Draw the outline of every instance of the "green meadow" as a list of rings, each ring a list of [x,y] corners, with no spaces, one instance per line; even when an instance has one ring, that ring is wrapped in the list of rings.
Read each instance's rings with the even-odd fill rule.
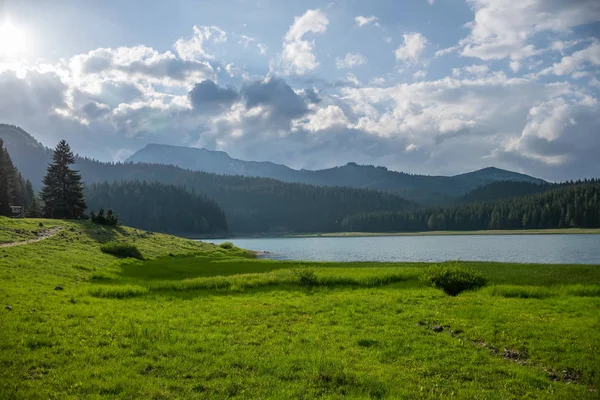
[[[319,263],[258,260],[250,252],[227,245],[218,246],[125,227],[98,227],[86,222],[35,220],[10,220],[0,217],[0,244],[39,238],[50,227],[61,227],[57,234],[34,243],[0,248],[0,399],[199,399],[254,398],[262,399],[431,398],[492,399],[529,398],[598,399],[600,384],[600,266],[481,263],[460,263],[488,278],[487,286],[452,297],[420,280],[428,264],[404,263]]]

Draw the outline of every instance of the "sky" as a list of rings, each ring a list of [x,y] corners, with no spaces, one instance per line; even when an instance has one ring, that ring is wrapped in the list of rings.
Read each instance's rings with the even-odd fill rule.
[[[239,159],[280,162],[294,168],[321,169],[352,162],[383,166],[408,173],[452,175],[492,166],[526,173],[553,181],[600,176],[600,2],[596,0],[381,0],[288,1],[272,0],[166,1],[144,0],[0,0],[0,122],[18,125],[50,148],[64,138],[78,154],[106,161],[121,161],[150,142],[222,150]]]

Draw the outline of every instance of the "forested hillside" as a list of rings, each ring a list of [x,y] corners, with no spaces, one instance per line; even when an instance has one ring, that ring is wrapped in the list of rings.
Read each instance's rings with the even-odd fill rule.
[[[224,212],[216,202],[194,192],[189,192],[183,187],[135,181],[93,184],[86,189],[86,199],[88,203],[88,210],[98,212],[102,207],[106,211],[112,209],[118,214],[120,222],[128,226],[159,232],[181,234],[223,234],[227,232],[227,224]]]
[[[342,230],[360,232],[406,232],[436,230],[449,230],[458,231],[496,229],[502,230],[513,229],[541,229],[577,227],[584,228],[600,228],[600,180],[592,180],[559,185],[545,192],[525,197],[517,197],[500,200],[459,205],[443,208],[430,208],[404,212],[363,213],[345,218],[342,223]]]
[[[457,199],[456,203],[470,203],[486,201],[491,201],[515,197],[521,197],[544,192],[555,187],[555,185],[544,183],[525,182],[513,181],[498,181],[476,188],[465,195]]]
[[[240,233],[263,232],[320,232],[339,231],[341,222],[344,217],[357,213],[390,210],[398,211],[416,207],[412,203],[392,194],[368,190],[363,190],[341,187],[319,187],[310,185],[286,183],[270,179],[235,176],[227,176],[184,170],[176,167],[151,164],[107,164],[84,160],[79,166],[85,182],[92,183],[119,180],[141,180],[184,186],[189,190],[193,190],[215,200],[225,211],[230,231]]]

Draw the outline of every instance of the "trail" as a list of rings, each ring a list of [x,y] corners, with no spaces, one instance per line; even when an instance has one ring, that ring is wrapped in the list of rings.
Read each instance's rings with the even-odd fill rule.
[[[56,227],[50,228],[43,231],[36,238],[24,241],[12,242],[8,243],[0,244],[0,248],[12,247],[16,246],[29,244],[41,241],[52,237],[62,230],[61,225]]]

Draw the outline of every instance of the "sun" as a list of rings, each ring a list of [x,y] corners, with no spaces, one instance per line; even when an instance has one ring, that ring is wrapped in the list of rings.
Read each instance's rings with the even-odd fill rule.
[[[11,56],[17,56],[27,51],[28,44],[26,32],[21,28],[14,24],[9,20],[0,22],[0,55]]]

